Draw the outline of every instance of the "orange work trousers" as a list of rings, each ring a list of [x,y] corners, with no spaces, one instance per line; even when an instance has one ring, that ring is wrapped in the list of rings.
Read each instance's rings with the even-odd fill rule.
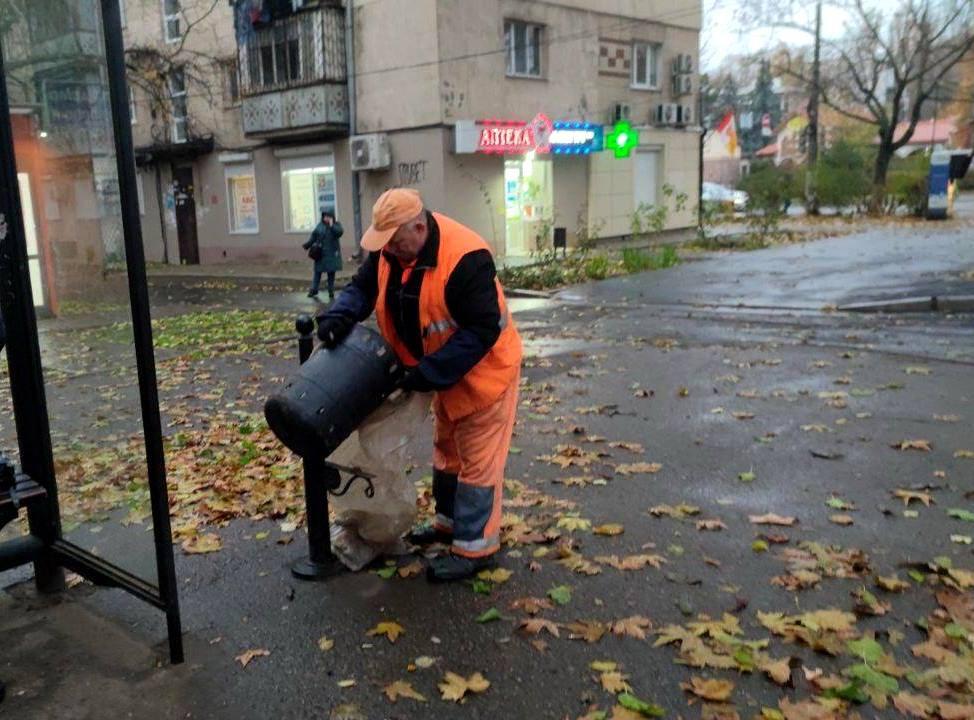
[[[518,399],[519,377],[515,378],[499,399],[484,409],[452,422],[434,399],[435,422],[433,463],[434,467],[433,490],[436,507],[435,528],[453,535],[452,552],[458,555],[474,558],[490,555],[499,550],[504,472],[514,426]]]

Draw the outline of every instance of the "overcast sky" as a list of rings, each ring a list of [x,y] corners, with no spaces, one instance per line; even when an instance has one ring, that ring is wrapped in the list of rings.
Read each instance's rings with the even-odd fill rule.
[[[740,3],[749,0],[703,0],[704,17],[703,22],[704,27],[701,39],[701,68],[705,71],[714,69],[729,55],[755,52],[781,42],[791,45],[810,44],[810,34],[797,30],[770,28],[742,33],[737,15]],[[823,35],[834,37],[841,29],[844,17],[842,12],[833,8],[823,7]],[[797,16],[810,30],[814,23],[814,1],[803,2],[804,10]]]

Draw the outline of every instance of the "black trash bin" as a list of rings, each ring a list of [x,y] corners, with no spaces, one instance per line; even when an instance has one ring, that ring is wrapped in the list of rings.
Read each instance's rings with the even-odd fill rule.
[[[271,396],[265,403],[264,412],[269,426],[284,445],[302,457],[327,457],[395,390],[402,374],[402,367],[394,352],[377,332],[357,324],[345,341],[333,350],[321,348],[306,361],[280,392]]]

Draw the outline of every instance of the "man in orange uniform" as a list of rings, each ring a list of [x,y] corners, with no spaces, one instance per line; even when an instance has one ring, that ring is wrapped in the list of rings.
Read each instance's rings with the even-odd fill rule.
[[[500,525],[504,470],[515,420],[522,351],[521,340],[511,318],[488,245],[476,232],[441,214],[426,210],[419,192],[394,187],[383,194],[373,206],[373,222],[360,243],[369,254],[356,275],[331,306],[318,317],[318,335],[325,347],[334,347],[375,309],[379,329],[408,370],[402,386],[410,391],[435,391],[435,414],[433,491],[437,514],[432,528],[411,534],[416,544],[449,543],[451,552],[430,562],[427,575],[432,582],[464,579],[491,565],[500,546]]]

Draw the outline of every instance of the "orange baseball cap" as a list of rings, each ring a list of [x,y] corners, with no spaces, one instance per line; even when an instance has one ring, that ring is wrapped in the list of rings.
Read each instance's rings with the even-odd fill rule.
[[[413,189],[393,188],[383,193],[374,204],[372,224],[364,233],[360,244],[363,249],[372,252],[381,250],[390,240],[399,227],[411,220],[420,214],[424,206],[422,198],[419,192]]]

